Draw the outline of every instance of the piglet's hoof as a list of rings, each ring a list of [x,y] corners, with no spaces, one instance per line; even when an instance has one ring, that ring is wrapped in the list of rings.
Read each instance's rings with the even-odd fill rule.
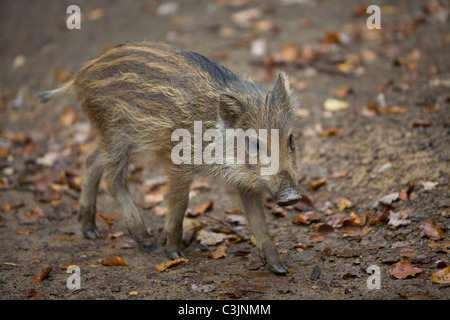
[[[94,240],[94,239],[102,237],[95,225],[91,224],[88,225],[86,225],[82,226],[82,232],[85,238]]]
[[[129,231],[132,237],[137,243],[140,246],[144,248],[151,248],[155,246],[155,240],[153,236],[146,231],[142,232],[131,232]]]
[[[278,263],[270,264],[268,265],[271,271],[276,274],[281,275],[286,275],[290,273],[290,269],[286,267],[283,263],[279,262]]]
[[[168,259],[172,260],[176,260],[182,258],[187,258],[187,257],[178,247],[172,246],[174,247],[166,247],[166,252]]]

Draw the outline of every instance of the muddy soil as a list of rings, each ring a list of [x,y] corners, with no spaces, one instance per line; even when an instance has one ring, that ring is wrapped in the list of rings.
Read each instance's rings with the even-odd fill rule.
[[[375,1],[381,8],[381,30],[370,30],[366,28],[367,13],[361,12],[361,1],[182,1],[176,6],[158,1],[3,1],[0,5],[0,119],[0,299],[7,299],[436,299],[448,299],[450,295],[449,276],[436,283],[436,273],[449,265],[450,80],[448,7],[442,1],[397,1],[392,5]],[[207,179],[204,187],[193,190],[189,208],[212,201],[213,209],[191,219],[201,223],[200,229],[230,236],[220,244],[227,247],[226,256],[219,259],[208,257],[219,245],[202,245],[195,235],[185,251],[190,261],[161,272],[155,267],[167,260],[161,243],[153,250],[140,249],[129,237],[118,207],[109,195],[104,182],[100,185],[98,226],[103,238],[95,240],[83,239],[76,216],[83,163],[92,148],[95,137],[74,96],[61,96],[42,106],[33,99],[38,93],[57,86],[68,79],[83,62],[96,57],[116,44],[129,40],[170,42],[216,59],[233,71],[270,83],[282,69],[289,74],[301,104],[295,126],[301,168],[299,191],[312,201],[285,209],[285,216],[275,216],[268,200],[267,221],[282,258],[293,271],[289,276],[273,276],[261,263],[244,216],[240,216],[237,193]],[[147,223],[161,239],[164,216],[159,213],[164,205],[145,202],[145,181],[162,176],[162,172],[152,160],[138,158],[130,167],[130,190]],[[68,30],[66,9],[69,4],[79,4],[82,13],[81,30]],[[64,269],[69,263],[80,267],[81,288],[72,290],[67,287],[68,272]],[[324,101],[333,97],[345,102],[344,110],[330,111],[324,108]],[[368,266],[379,268],[379,289],[370,288]],[[399,277],[394,266],[402,260],[407,261],[415,271]],[[104,266],[110,257],[123,257],[128,266]],[[53,268],[46,278],[38,279],[45,268]],[[254,13],[244,13],[240,21],[235,15],[253,7]],[[156,191],[164,193],[164,185]]]

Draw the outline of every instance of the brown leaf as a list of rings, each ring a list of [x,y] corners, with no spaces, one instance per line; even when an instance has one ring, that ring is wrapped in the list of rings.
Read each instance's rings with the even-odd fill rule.
[[[436,225],[436,221],[433,219],[431,219],[426,222],[423,230],[420,234],[421,237],[426,236],[430,239],[441,239],[445,237],[445,233]]]
[[[419,268],[415,267],[409,262],[405,260],[400,260],[400,261],[391,266],[391,267],[388,272],[388,274],[398,279],[404,279],[410,276],[413,277],[417,274],[422,272],[423,271]]]
[[[135,240],[129,237],[123,236],[122,236],[113,240],[111,244],[110,244],[112,248],[119,249],[125,249],[134,248],[138,246],[138,245]]]
[[[353,93],[354,91],[355,90],[351,87],[343,87],[336,89],[333,91],[333,95],[337,98],[343,98]]]
[[[27,230],[20,230],[15,232],[16,235],[27,235],[35,233],[35,230],[29,229],[25,229]]]
[[[414,127],[427,127],[431,125],[431,122],[427,120],[417,120],[412,123],[413,128]]]
[[[295,44],[291,43],[285,43],[282,47],[280,53],[280,54],[282,61],[287,62],[292,62],[296,60],[298,56],[298,48]]]
[[[361,226],[361,219],[353,212],[351,212],[350,217],[346,218],[343,219],[338,222],[338,225],[347,226],[354,226],[358,227]]]
[[[343,169],[343,170],[334,171],[331,176],[332,178],[336,179],[346,177],[348,173],[348,170],[347,169]]]
[[[321,131],[318,133],[320,137],[321,136],[332,136],[337,135],[340,131],[340,129],[336,128],[329,128],[331,129]]]
[[[309,188],[313,190],[315,190],[317,189],[325,184],[327,179],[325,177],[320,179],[319,179],[312,182],[308,185]]]
[[[98,215],[108,226],[110,230],[111,228],[114,224],[114,222],[112,221],[107,217],[101,213],[98,214]]]
[[[314,210],[314,204],[312,200],[307,196],[306,195],[302,195],[302,197],[298,203],[294,204],[293,208],[298,211],[305,212]]]
[[[247,269],[250,270],[256,270],[260,268],[263,264],[261,260],[259,259],[257,260],[251,260],[249,261],[245,264]]]
[[[192,212],[188,213],[188,216],[191,217],[196,217],[212,209],[214,204],[212,200],[211,202],[203,204],[196,206],[192,209]]]
[[[44,216],[44,212],[42,210],[39,206],[35,206],[31,208],[30,212],[29,212],[24,215],[28,218],[42,218]]]
[[[70,79],[71,76],[69,72],[65,70],[60,69],[56,69],[54,73],[54,80],[61,83],[66,82]]]
[[[95,9],[88,12],[87,15],[88,20],[93,21],[101,19],[104,15],[104,9],[100,8],[96,9]]]
[[[126,259],[125,258],[116,256],[117,257],[112,257],[107,260],[106,261],[102,263],[104,266],[128,266],[128,263]]]
[[[293,218],[292,223],[297,224],[307,224],[308,218],[306,214],[299,214]]]
[[[156,270],[162,272],[171,267],[174,266],[185,263],[189,262],[189,260],[184,258],[178,258],[180,259],[170,260],[169,260],[156,266]]]
[[[49,275],[52,270],[53,269],[49,267],[47,268],[42,269],[41,274],[32,278],[32,281],[36,283],[36,282],[40,282],[49,276]]]
[[[352,207],[352,203],[347,199],[343,197],[340,197],[338,203],[338,210],[342,212],[343,211],[347,208],[348,208]]]
[[[399,192],[399,196],[398,198],[402,201],[407,201],[408,199],[407,191],[406,189],[402,189],[400,193]]]
[[[13,204],[8,204],[4,205],[2,209],[5,211],[9,211],[15,209],[20,208],[26,205],[22,202],[21,203]]]
[[[77,121],[77,114],[75,110],[69,105],[68,105],[64,107],[63,112],[61,115],[60,121],[62,126],[69,126],[73,124]]]
[[[164,194],[162,191],[158,190],[157,190],[149,193],[144,196],[144,201],[147,203],[153,204],[157,204],[164,200]]]
[[[431,282],[435,283],[446,284],[450,283],[450,266],[447,266],[446,268],[439,270],[435,272],[431,275]]]
[[[219,245],[215,250],[213,253],[209,253],[208,256],[210,258],[214,259],[218,259],[226,257],[227,252],[228,250],[227,246],[221,245]]]
[[[439,243],[432,241],[430,241],[429,244],[430,247],[433,251],[438,252],[446,253],[450,253],[450,241],[443,243]]]
[[[276,207],[271,210],[273,211],[271,211],[274,216],[279,217],[285,217],[287,213],[283,208],[279,207]]]
[[[324,43],[329,44],[341,44],[341,38],[338,32],[336,31],[330,31],[328,32],[327,32],[323,40]]]
[[[407,109],[402,107],[396,106],[392,106],[390,107],[381,108],[380,111],[380,112],[384,114],[395,114],[406,113],[407,111]]]
[[[389,211],[383,211],[385,212],[380,212],[376,217],[370,218],[369,223],[369,225],[375,225],[380,223],[384,221],[388,218]]]

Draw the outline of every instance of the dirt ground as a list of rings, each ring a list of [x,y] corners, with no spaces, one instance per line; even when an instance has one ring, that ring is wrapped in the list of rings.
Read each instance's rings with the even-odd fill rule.
[[[397,1],[390,5],[380,1],[369,1],[381,7],[381,30],[368,30],[366,8],[361,1],[301,0],[266,1],[242,0],[181,1],[177,4],[158,1],[20,1],[0,2],[0,195],[0,299],[326,299],[450,299],[449,261],[450,83],[448,1]],[[298,188],[306,200],[281,212],[268,202],[266,213],[269,226],[283,260],[293,270],[289,276],[275,276],[260,265],[258,253],[234,191],[207,179],[192,189],[189,209],[213,201],[213,208],[192,219],[199,230],[227,236],[221,244],[203,245],[195,235],[185,250],[190,261],[161,272],[155,266],[167,261],[161,244],[151,251],[140,248],[129,237],[118,207],[109,195],[104,183],[100,185],[98,226],[103,238],[95,240],[83,239],[76,216],[84,160],[93,146],[94,137],[74,95],[61,96],[44,105],[35,102],[35,95],[64,83],[86,61],[96,57],[116,44],[129,40],[169,42],[216,59],[232,70],[270,84],[281,69],[288,73],[301,105],[297,113],[295,129],[301,169]],[[161,239],[164,218],[162,214],[164,186],[154,186],[155,179],[163,175],[155,162],[139,159],[130,165],[130,189],[147,225],[152,227]],[[71,4],[78,4],[82,12],[81,29],[68,30],[66,9]],[[67,287],[68,274],[65,269],[70,263],[80,267],[81,288],[72,290]],[[371,289],[367,283],[369,266],[379,267],[380,288]],[[128,266],[106,266],[104,262],[113,257],[123,257]],[[220,245],[227,248],[226,257],[214,259],[209,256]],[[52,268],[48,276],[41,275],[46,268]]]

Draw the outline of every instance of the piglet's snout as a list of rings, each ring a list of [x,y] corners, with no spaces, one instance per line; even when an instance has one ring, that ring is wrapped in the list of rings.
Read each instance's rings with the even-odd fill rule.
[[[302,196],[295,189],[291,187],[287,187],[280,191],[279,194],[277,204],[280,206],[287,206],[292,205],[296,203],[300,200]]]

